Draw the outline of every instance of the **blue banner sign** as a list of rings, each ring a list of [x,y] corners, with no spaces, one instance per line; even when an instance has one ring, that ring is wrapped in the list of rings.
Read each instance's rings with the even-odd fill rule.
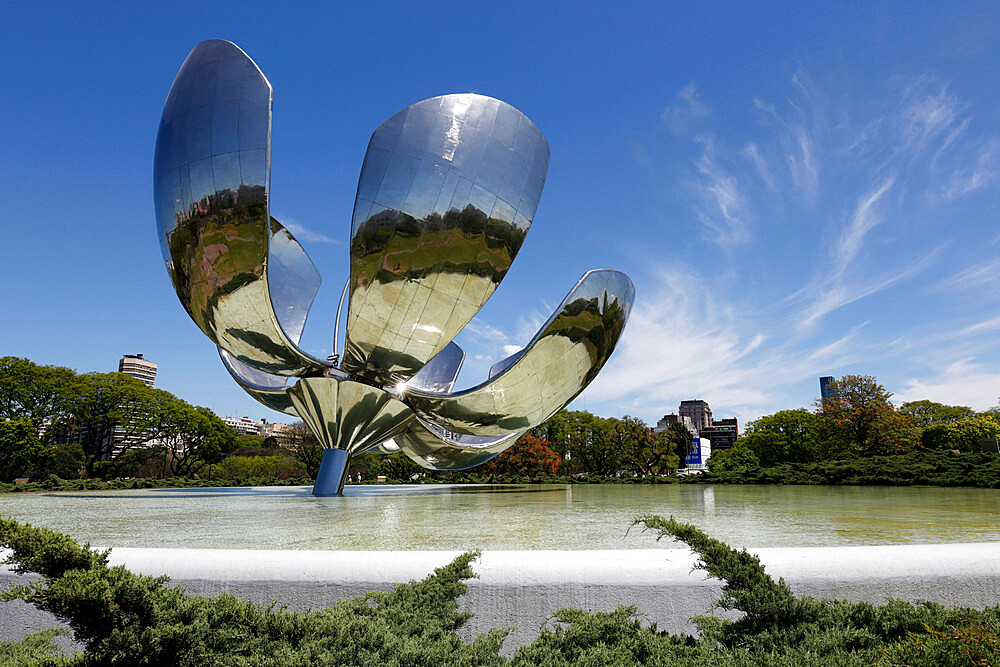
[[[701,465],[702,463],[700,438],[696,437],[692,441],[692,451],[688,454],[685,461],[688,466],[695,465]]]

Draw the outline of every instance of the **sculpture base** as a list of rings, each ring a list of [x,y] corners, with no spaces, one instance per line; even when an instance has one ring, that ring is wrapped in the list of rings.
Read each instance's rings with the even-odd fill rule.
[[[326,448],[324,453],[312,493],[316,496],[338,496],[343,495],[343,489],[348,469],[349,453],[344,449]]]

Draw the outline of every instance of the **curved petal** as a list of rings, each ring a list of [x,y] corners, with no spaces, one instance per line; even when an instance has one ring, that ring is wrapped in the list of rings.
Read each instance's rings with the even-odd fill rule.
[[[291,342],[272,306],[266,269],[270,242],[280,226],[272,227],[269,216],[269,163],[272,89],[268,81],[253,61],[235,45],[223,40],[208,40],[197,45],[185,60],[168,94],[158,132],[154,162],[154,195],[160,240],[166,265],[180,301],[196,324],[220,347],[245,364],[276,375],[294,375],[324,369],[329,364],[306,355]]]
[[[465,351],[452,340],[445,348],[434,357],[412,378],[404,386],[434,393],[451,393],[465,359]]]
[[[299,379],[288,392],[296,410],[324,447],[342,449],[352,453],[359,452],[396,436],[407,428],[414,417],[413,412],[399,400],[381,389],[349,380],[325,376]]]
[[[518,431],[502,437],[480,437],[447,432],[418,418],[412,422],[407,430],[393,439],[396,445],[410,458],[419,465],[430,470],[461,470],[481,465],[513,445],[524,431]]]
[[[515,258],[536,210],[548,168],[549,148],[542,134],[520,111],[498,100],[478,95],[446,95],[416,103],[389,119],[373,133],[362,168],[352,223],[350,295],[343,369],[389,386],[409,380],[457,334],[492,294]]]
[[[438,394],[407,388],[403,399],[423,421],[450,432],[478,436],[501,437],[524,431],[541,423],[568,403],[592,381],[610,356],[624,328],[634,297],[634,286],[625,274],[611,270],[593,270],[584,275],[563,301],[560,307],[512,364],[500,374],[475,387],[451,394]]]
[[[265,373],[243,363],[221,348],[217,348],[224,365],[239,386],[257,401],[270,408],[294,416],[298,415],[287,393],[286,378]]]
[[[272,217],[271,222],[272,232],[268,251],[267,266],[267,276],[268,290],[273,311],[284,333],[295,346],[299,345],[310,308],[322,282],[322,278],[315,266],[301,245],[283,225]]]

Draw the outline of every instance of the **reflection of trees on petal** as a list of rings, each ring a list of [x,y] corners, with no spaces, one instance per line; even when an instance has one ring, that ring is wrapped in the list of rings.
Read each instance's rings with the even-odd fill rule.
[[[363,162],[352,221],[345,343],[339,365],[312,357],[299,348],[300,334],[321,278],[300,244],[268,211],[272,86],[252,60],[233,43],[210,39],[196,46],[179,72],[165,103],[154,159],[154,197],[163,256],[180,301],[198,327],[217,344],[228,371],[251,396],[269,407],[300,415],[323,445],[351,452],[374,448],[393,438],[421,466],[440,469],[467,468],[487,461],[568,403],[591,382],[609,358],[623,330],[635,291],[625,275],[611,270],[588,271],[525,349],[495,365],[488,380],[467,390],[451,391],[465,354],[451,342],[496,290],[523,244],[539,202],[549,162],[548,144],[533,123],[511,105],[480,95],[445,95],[413,104],[383,123],[373,134]],[[287,387],[284,377],[301,378]]]

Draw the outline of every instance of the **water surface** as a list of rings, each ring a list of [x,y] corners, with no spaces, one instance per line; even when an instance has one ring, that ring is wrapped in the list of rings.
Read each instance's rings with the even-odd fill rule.
[[[347,486],[344,498],[313,498],[310,487],[225,488],[0,494],[0,514],[65,532],[76,539],[100,546],[344,550],[593,549],[652,548],[655,538],[629,526],[634,516],[647,513],[677,517],[736,547],[863,545],[1000,541],[1000,490],[902,487],[640,485],[447,485],[369,486]]]

